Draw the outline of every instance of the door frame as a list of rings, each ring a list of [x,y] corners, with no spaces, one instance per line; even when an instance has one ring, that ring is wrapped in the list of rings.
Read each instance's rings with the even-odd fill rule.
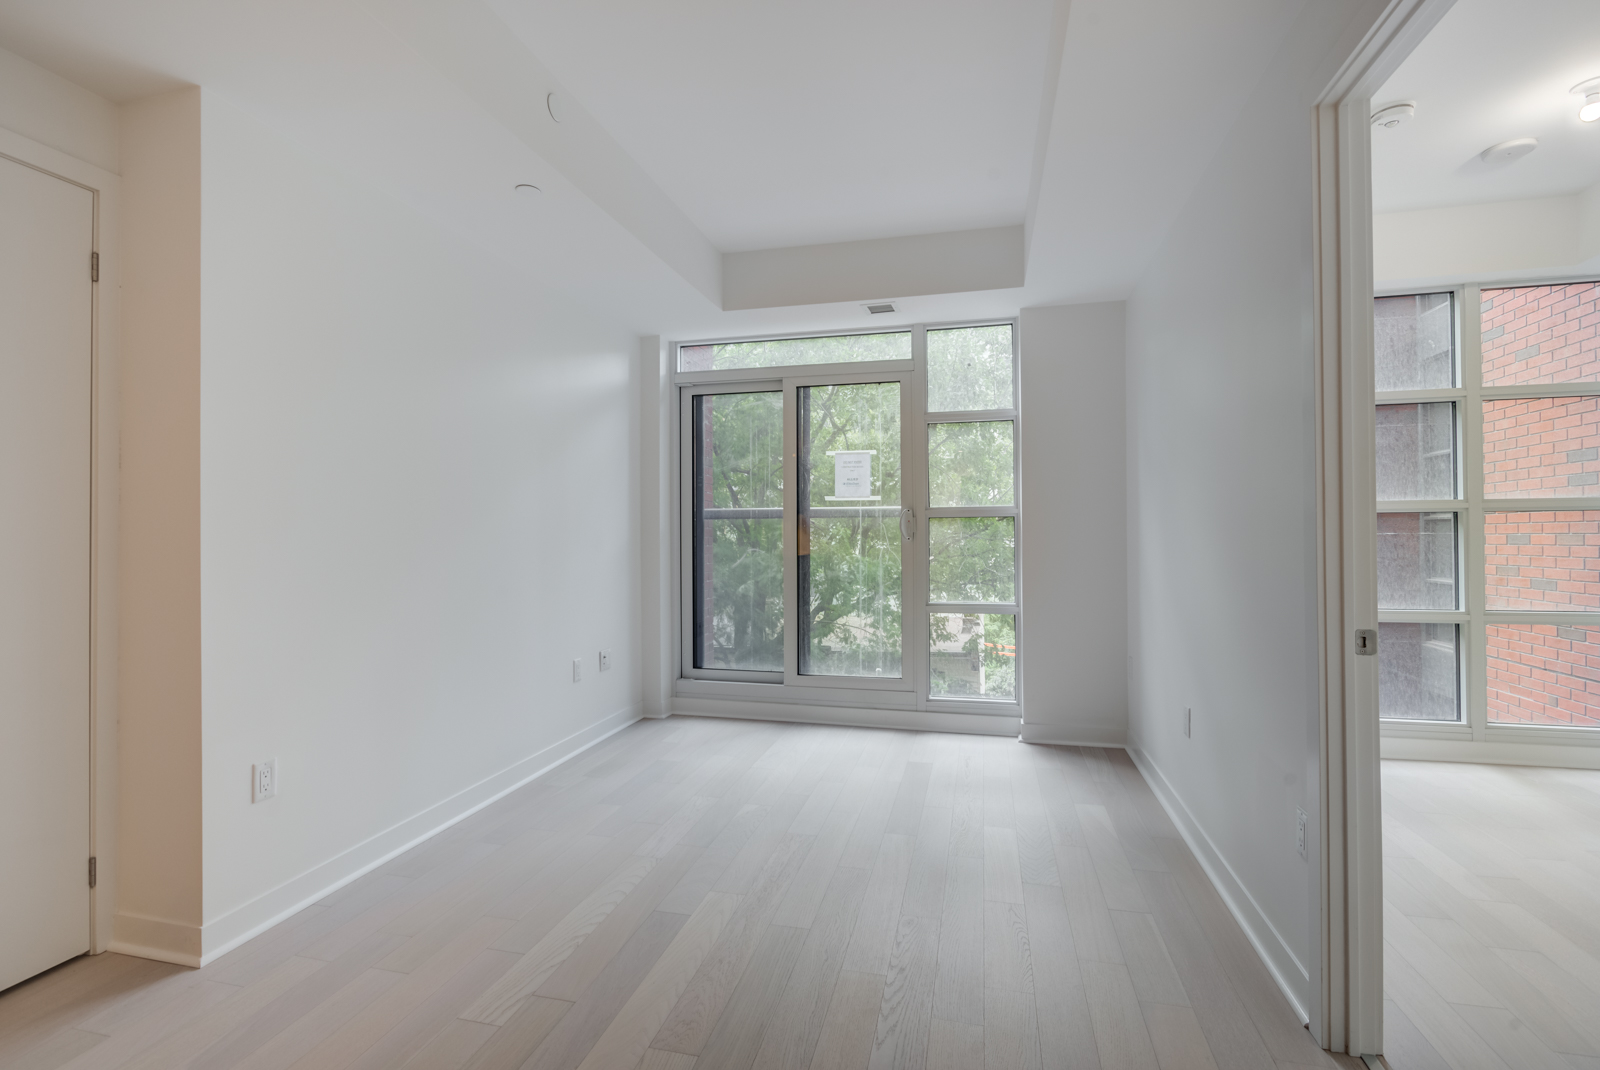
[[[1373,334],[1374,297],[1370,146],[1371,97],[1452,6],[1453,0],[1392,0],[1313,106],[1314,333],[1317,416],[1318,543],[1321,662],[1319,685],[1321,703],[1319,880],[1313,882],[1314,907],[1321,922],[1321,967],[1311,1025],[1323,1047],[1356,1055],[1375,1055],[1383,1051],[1382,831],[1376,658],[1356,653],[1356,630],[1377,628]]]
[[[9,130],[0,127],[0,156],[91,191],[93,198],[93,249],[98,255],[98,283],[91,288],[91,452],[89,658],[89,816],[88,853],[97,860],[97,879],[90,891],[90,953],[103,953],[111,942],[116,885],[117,741],[118,647],[117,636],[119,337],[118,209],[120,180],[115,174]]]

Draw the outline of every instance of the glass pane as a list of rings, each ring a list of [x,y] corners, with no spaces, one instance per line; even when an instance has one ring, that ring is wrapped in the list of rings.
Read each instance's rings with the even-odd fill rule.
[[[1010,409],[1014,406],[1013,381],[1013,358],[1011,324],[935,330],[927,331],[928,412]]]
[[[798,397],[799,455],[798,515],[799,673],[811,675],[900,678],[902,658],[900,492],[900,384],[882,383],[799,388]]]
[[[727,343],[679,347],[679,370],[685,372],[729,369],[762,368],[833,363],[912,359],[912,335],[908,332],[887,333]]]
[[[1600,510],[1522,513],[1486,513],[1485,522],[1486,609],[1600,612]]]
[[[1428,623],[1379,623],[1379,712],[1382,719],[1441,721],[1459,721],[1459,627],[1454,624]]]
[[[1014,615],[935,613],[930,616],[930,695],[937,697],[957,697],[979,699],[1015,699],[1017,647]]]
[[[1013,478],[1013,450],[1014,424],[1009,421],[960,423],[935,423],[928,426],[930,505],[936,507],[1011,505],[1014,501]]]
[[[1453,336],[1452,295],[1447,293],[1378,298],[1374,304],[1375,328],[1375,378],[1377,391],[1447,388],[1455,385]]]
[[[1600,494],[1600,397],[1521,399],[1483,402],[1484,434],[1484,495],[1493,498],[1570,497]]]
[[[1456,499],[1456,462],[1455,403],[1433,403],[1378,406],[1376,410],[1377,497],[1379,501]]]
[[[971,602],[1008,603],[1015,601],[1015,523],[1012,517],[984,517],[980,518],[932,518],[927,522],[930,559],[930,602]]]
[[[1551,625],[1491,625],[1487,627],[1488,715],[1489,723],[1553,725],[1571,727],[1600,727],[1600,681],[1595,666],[1600,665],[1600,628]]]
[[[1457,521],[1455,513],[1380,513],[1377,518],[1378,604],[1380,609],[1435,610],[1453,611],[1458,609],[1457,584]]]
[[[697,396],[693,405],[693,455],[694,661],[695,667],[782,672],[783,668],[784,626],[782,538],[783,496],[782,473],[783,404],[781,391]]]
[[[1600,331],[1595,330],[1600,318],[1600,283],[1586,282],[1563,285],[1483,290],[1481,296],[1482,381],[1486,385],[1593,382],[1600,381]]]

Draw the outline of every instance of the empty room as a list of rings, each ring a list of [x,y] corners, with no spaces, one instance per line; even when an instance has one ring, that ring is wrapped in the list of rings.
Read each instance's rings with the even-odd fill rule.
[[[1540,0],[1509,30],[1487,0],[1058,0],[652,5],[631,0],[0,0],[0,1067],[34,1070],[652,1070],[1594,1068],[1600,937],[1592,922],[1596,822],[1593,577],[1578,574],[1600,512],[1584,407],[1594,399],[1600,133],[1600,29],[1583,4]]]

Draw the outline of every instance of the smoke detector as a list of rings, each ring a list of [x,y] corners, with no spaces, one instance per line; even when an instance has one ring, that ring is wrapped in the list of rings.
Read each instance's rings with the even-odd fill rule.
[[[1415,102],[1397,102],[1378,109],[1371,117],[1371,125],[1387,129],[1392,129],[1414,117],[1415,113]]]
[[[890,302],[882,302],[878,303],[867,304],[863,307],[871,314],[879,314],[892,313],[896,311],[895,305]]]
[[[1526,156],[1538,147],[1538,139],[1530,137],[1524,137],[1501,142],[1486,149],[1480,154],[1482,160],[1489,163],[1508,163]]]

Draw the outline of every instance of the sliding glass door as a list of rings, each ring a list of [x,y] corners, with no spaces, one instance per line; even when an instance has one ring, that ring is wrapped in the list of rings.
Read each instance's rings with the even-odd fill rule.
[[[1007,323],[867,335],[680,346],[683,514],[683,680],[782,685],[785,700],[883,705],[1014,711],[1020,696],[1015,444],[1017,415],[1013,326]]]

